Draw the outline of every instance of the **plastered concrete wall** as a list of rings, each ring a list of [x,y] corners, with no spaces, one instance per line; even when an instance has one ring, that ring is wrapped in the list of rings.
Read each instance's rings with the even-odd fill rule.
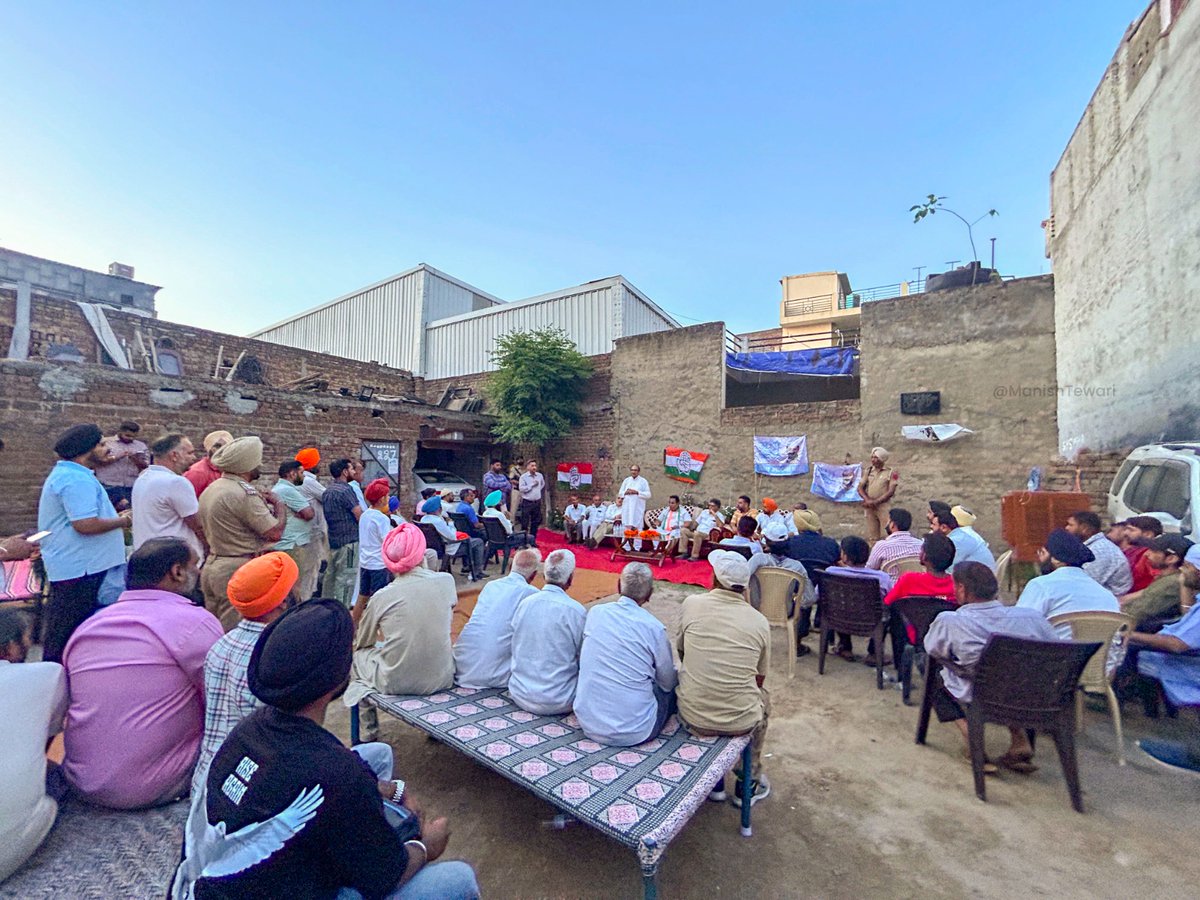
[[[77,299],[132,308],[153,316],[155,309],[155,296],[160,287],[44,259],[4,248],[0,248],[0,281],[25,282],[30,284],[34,293],[45,291],[71,295]]]
[[[931,497],[964,504],[980,516],[977,528],[995,543],[1000,537],[1000,498],[1006,491],[1024,489],[1031,466],[1041,466],[1047,472],[1057,452],[1054,301],[1054,278],[1045,276],[942,292],[912,295],[864,304],[862,315],[862,447],[885,446],[892,452],[889,462],[901,472],[899,502],[917,514]],[[954,422],[976,433],[949,443],[925,443],[901,439],[901,426]],[[941,391],[941,413],[930,420],[900,413],[901,392]]]
[[[722,405],[724,326],[717,323],[618,340],[612,356],[611,382],[616,421],[614,459],[618,477],[633,462],[640,463],[656,500],[690,491],[699,500],[713,495],[728,503],[740,493],[771,497],[786,505],[802,500],[820,513],[827,533],[837,536],[864,531],[863,516],[858,504],[833,504],[810,494],[811,476],[754,479],[752,439],[754,435],[807,435],[810,462],[865,462],[872,446],[886,445],[901,476],[898,502],[921,516],[930,497],[965,503],[980,515],[978,528],[1000,547],[1000,495],[1010,490],[1023,489],[1032,465],[1051,472],[1056,456],[1054,306],[1053,278],[1046,276],[871,303],[862,308],[862,399],[726,409]],[[944,409],[934,422],[966,425],[976,433],[957,442],[935,445],[902,440],[900,426],[931,423],[899,412],[900,392],[940,390]],[[711,454],[696,489],[664,476],[661,453],[668,444]],[[692,361],[686,376],[663,380],[661,359],[682,358]]]
[[[1200,64],[1200,3],[1185,4],[1167,30],[1160,3],[1153,4],[1124,37],[1051,178],[1051,212],[1047,240],[1056,280],[1057,373],[1060,384],[1079,388],[1058,398],[1060,450],[1069,456],[1084,448],[1099,450],[1165,439],[1200,437],[1200,363],[1192,323],[1200,309]]]

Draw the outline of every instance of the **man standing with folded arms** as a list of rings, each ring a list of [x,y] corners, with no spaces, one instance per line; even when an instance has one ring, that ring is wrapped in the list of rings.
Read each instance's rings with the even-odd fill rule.
[[[202,572],[201,583],[207,608],[217,616],[226,632],[236,626],[241,617],[227,599],[228,581],[242,564],[264,552],[282,537],[287,517],[287,506],[271,492],[259,492],[251,483],[260,477],[263,458],[263,443],[257,436],[245,436],[224,445],[212,457],[212,464],[223,473],[221,478],[205,489],[200,498],[200,519],[209,547],[209,555]]]

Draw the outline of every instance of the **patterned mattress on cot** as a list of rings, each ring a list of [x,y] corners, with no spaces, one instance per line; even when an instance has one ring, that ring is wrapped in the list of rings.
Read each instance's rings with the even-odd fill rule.
[[[425,731],[621,843],[636,850],[643,867],[655,865],[669,843],[701,805],[721,777],[738,760],[750,738],[693,736],[673,715],[658,736],[638,746],[626,748],[601,745],[585,737],[575,716],[538,716],[518,708],[504,689],[478,690],[460,687],[428,696],[393,696],[371,693],[362,701]]]

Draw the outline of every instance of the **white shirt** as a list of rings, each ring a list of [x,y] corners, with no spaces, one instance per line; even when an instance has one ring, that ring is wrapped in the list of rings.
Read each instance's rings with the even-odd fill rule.
[[[520,601],[538,591],[524,577],[513,571],[504,577],[488,583],[479,594],[475,607],[454,648],[456,683],[461,686],[480,689],[504,687],[508,684],[511,669],[513,632],[512,619]]]
[[[962,526],[951,531],[948,536],[955,547],[955,554],[954,561],[948,571],[952,573],[957,565],[963,562],[972,561],[980,562],[988,566],[994,573],[996,569],[996,561],[986,541],[971,526]]]
[[[587,507],[587,521],[594,526],[601,524],[605,519],[606,511],[607,507],[603,503],[596,505]],[[615,506],[613,515],[615,516]]]
[[[53,825],[57,811],[57,803],[47,796],[45,786],[47,763],[45,752],[49,738],[61,731],[68,703],[66,677],[62,665],[48,662],[14,663],[0,660],[0,721],[4,722],[4,739],[0,743],[0,879],[5,878],[33,854]]]
[[[603,521],[612,524],[620,514],[620,508],[614,503],[604,508]]]
[[[323,510],[323,496],[326,488],[312,472],[305,470],[303,483],[297,487],[300,493],[310,501],[310,505],[314,512],[314,516],[310,523],[314,533],[319,532],[327,534],[328,529]]]
[[[1064,613],[1086,611],[1121,611],[1115,595],[1102,587],[1080,567],[1062,566],[1050,573],[1033,578],[1021,593],[1016,605],[1037,610],[1047,618]],[[1060,637],[1070,639],[1072,635],[1069,624],[1063,623],[1056,626],[1056,631]]]
[[[482,517],[489,518],[493,518],[499,520],[505,530],[506,534],[511,535],[513,530],[512,524],[506,515],[500,509],[493,507],[489,507],[483,512]]]
[[[570,504],[564,510],[563,516],[571,522],[580,522],[587,516],[587,507],[580,504]]]
[[[431,524],[443,539],[447,554],[453,555],[457,552],[461,542],[457,538],[457,531],[440,514],[424,514],[420,520],[421,524]]]
[[[518,489],[520,496],[523,500],[538,501],[542,499],[545,483],[545,479],[541,472],[531,473],[527,471],[520,476],[518,483]]]
[[[1122,550],[1103,534],[1098,533],[1083,541],[1095,557],[1094,561],[1084,564],[1083,569],[1104,588],[1119,597],[1129,593],[1132,589],[1133,580],[1130,565]]]
[[[133,514],[132,531],[132,544],[134,551],[150,538],[169,537],[183,539],[203,559],[201,543],[196,534],[184,521],[185,517],[195,515],[200,507],[195,489],[187,479],[160,465],[151,465],[141,472],[133,484],[131,502]]]
[[[724,518],[720,513],[714,514],[707,507],[697,514],[695,532],[705,534],[719,527],[724,524]]]
[[[382,542],[393,526],[388,516],[376,509],[368,508],[363,511],[358,522],[359,534],[359,568],[376,571],[385,569],[382,554]]]
[[[513,617],[512,668],[508,686],[509,692],[519,707],[538,715],[554,715],[571,711],[578,679],[578,655],[583,636],[586,613],[582,605],[567,595],[558,585],[547,585],[544,589],[528,596],[521,601]]]
[[[579,663],[579,676],[574,711],[585,734],[594,741],[613,746],[634,746],[651,738],[659,709],[653,687],[666,692],[673,690],[678,681],[665,625],[630,598],[623,596],[617,602],[597,604],[587,614]]]
[[[775,521],[783,523],[787,529],[789,536],[794,535],[798,533],[794,518],[791,514],[784,514],[783,510],[776,509],[774,513],[759,512],[756,518],[758,523],[760,532],[764,532],[768,523]]]

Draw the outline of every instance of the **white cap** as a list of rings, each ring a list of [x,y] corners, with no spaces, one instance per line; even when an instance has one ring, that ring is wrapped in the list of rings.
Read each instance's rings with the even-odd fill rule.
[[[718,581],[725,587],[740,586],[744,587],[748,585],[751,576],[748,559],[738,553],[720,549],[709,552],[708,560]]]
[[[1200,544],[1192,544],[1187,550],[1184,557],[1184,562],[1189,563],[1200,570]]]
[[[771,520],[762,531],[763,537],[770,541],[783,541],[787,539],[788,535],[788,531],[786,526],[782,521],[776,520]]]

